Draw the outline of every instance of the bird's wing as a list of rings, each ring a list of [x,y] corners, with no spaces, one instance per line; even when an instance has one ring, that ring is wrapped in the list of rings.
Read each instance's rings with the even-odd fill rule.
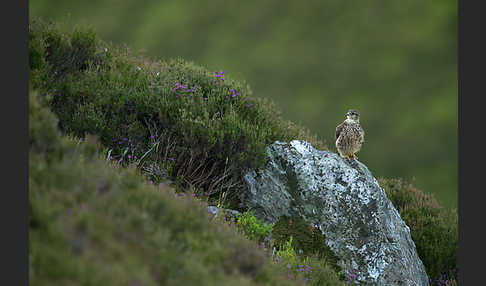
[[[335,136],[336,134],[336,139],[338,139],[338,137],[339,137],[342,130],[344,126],[344,122],[340,124],[336,127],[336,132]]]
[[[364,141],[364,137],[365,133],[361,126],[360,127],[360,136],[359,138],[361,145]]]

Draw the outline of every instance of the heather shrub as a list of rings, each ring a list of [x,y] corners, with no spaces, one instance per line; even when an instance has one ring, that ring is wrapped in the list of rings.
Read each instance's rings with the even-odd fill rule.
[[[458,218],[456,209],[450,210],[442,208],[431,194],[426,194],[417,189],[411,184],[406,182],[401,179],[382,179],[379,180],[381,186],[385,191],[387,195],[399,212],[401,217],[410,228],[411,235],[417,249],[418,254],[425,266],[428,276],[433,279],[438,279],[444,275],[456,275],[458,240]]]
[[[58,135],[57,123],[58,121],[55,115],[42,105],[38,98],[38,94],[34,92],[29,92],[29,147],[33,152],[42,153],[48,155],[57,150],[59,138]]]
[[[181,59],[173,59],[166,61],[156,61],[134,54],[126,48],[113,47],[98,40],[92,32],[79,29],[68,35],[62,34],[54,26],[31,21],[29,35],[36,43],[32,52],[32,57],[38,59],[30,65],[31,73],[37,73],[41,79],[33,83],[47,99],[52,109],[59,118],[61,130],[81,138],[87,134],[96,134],[109,150],[112,158],[123,161],[128,154],[139,159],[140,168],[156,165],[167,167],[170,176],[177,179],[179,183],[193,186],[210,194],[226,191],[231,195],[244,190],[241,176],[247,169],[261,167],[265,160],[265,147],[277,140],[307,139],[319,147],[325,148],[324,144],[311,136],[307,130],[283,119],[274,104],[265,99],[254,97],[246,82],[234,80],[223,71],[211,71]],[[41,69],[36,62],[44,63]]]
[[[190,196],[176,196],[173,189],[164,185],[154,186],[149,184],[135,168],[121,168],[105,160],[96,136],[87,135],[83,141],[66,137],[53,140],[36,141],[30,146],[29,169],[29,280],[32,285],[241,285],[296,285],[295,281],[288,279],[283,266],[272,262],[264,251],[240,234],[235,226],[213,219],[201,202]],[[30,137],[35,139],[36,129],[50,130],[56,121],[52,113],[40,105],[38,96],[32,94],[30,104],[37,106],[28,114],[39,123],[30,130]],[[44,160],[48,152],[51,160]]]

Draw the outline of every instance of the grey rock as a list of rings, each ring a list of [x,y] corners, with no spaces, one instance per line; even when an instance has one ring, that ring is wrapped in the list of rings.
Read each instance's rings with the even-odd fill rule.
[[[215,206],[208,206],[207,209],[207,211],[211,213],[213,215],[215,215],[219,212],[219,208]]]
[[[276,223],[281,216],[300,216],[319,229],[326,238],[326,243],[339,259],[338,264],[346,273],[353,269],[357,275],[357,282],[361,285],[429,285],[427,275],[422,262],[417,254],[415,245],[411,238],[410,230],[367,167],[359,161],[342,158],[334,153],[315,149],[308,142],[295,140],[288,143],[278,141],[267,148],[268,161],[263,169],[246,172],[245,179],[249,190],[240,194],[241,206],[251,208],[257,218],[269,223]]]
[[[224,209],[223,207],[222,211],[223,210],[226,217],[226,218],[231,219],[237,219],[241,214],[241,213],[235,210],[228,209]],[[216,206],[208,206],[207,209],[207,211],[214,215],[217,215],[219,212],[220,210],[221,209]]]

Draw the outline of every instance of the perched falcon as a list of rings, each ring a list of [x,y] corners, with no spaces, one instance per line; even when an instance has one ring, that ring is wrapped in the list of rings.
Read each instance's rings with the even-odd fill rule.
[[[336,146],[339,153],[341,157],[346,158],[351,158],[357,159],[356,153],[360,150],[361,146],[364,141],[364,131],[360,125],[359,121],[360,113],[356,110],[349,110],[346,114],[346,120],[342,123],[336,127]]]

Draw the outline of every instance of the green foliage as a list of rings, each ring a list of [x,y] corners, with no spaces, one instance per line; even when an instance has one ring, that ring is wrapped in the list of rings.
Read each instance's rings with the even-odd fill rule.
[[[251,211],[247,211],[242,214],[236,220],[236,225],[241,228],[247,238],[251,240],[256,240],[261,242],[272,232],[273,228],[273,224],[269,224],[261,222],[261,221],[254,217],[253,213]]]
[[[65,137],[47,141],[37,141],[31,145],[29,161],[29,280],[32,285],[253,285],[297,285],[285,276],[282,265],[273,264],[257,246],[240,235],[234,226],[211,219],[204,207],[199,207],[199,202],[189,197],[175,197],[173,189],[166,187],[157,187],[147,184],[135,168],[116,168],[103,160],[99,142],[94,136],[87,136],[83,142]],[[30,137],[35,138],[36,128],[49,131],[56,118],[44,107],[39,107],[39,96],[32,94],[30,104],[35,106],[29,115],[39,123],[30,132]],[[50,161],[45,160],[46,152],[56,153]]]
[[[417,189],[409,183],[404,182],[402,179],[380,179],[379,181],[381,186],[385,191],[387,195],[399,212],[401,217],[410,228],[411,235],[417,249],[418,254],[425,266],[428,275],[432,278],[439,277],[443,274],[449,272],[457,267],[458,229],[458,218],[456,209],[450,210],[441,208],[437,202],[431,194],[425,194]]]
[[[327,259],[323,257],[318,257],[317,255],[303,256],[296,253],[293,237],[291,235],[288,240],[281,242],[278,248],[274,248],[272,256],[272,260],[286,267],[287,275],[290,279],[312,285],[342,285],[342,281],[339,279],[338,275],[333,266],[329,263]]]
[[[228,190],[234,193],[241,190],[241,174],[248,169],[261,166],[265,160],[264,147],[277,140],[307,139],[322,147],[326,147],[304,129],[282,119],[276,107],[268,100],[252,97],[252,92],[245,82],[233,79],[222,72],[211,72],[204,68],[180,59],[170,60],[166,62],[150,60],[134,54],[123,48],[111,47],[97,40],[91,31],[76,30],[71,34],[63,34],[49,25],[32,22],[30,29],[31,36],[47,47],[43,56],[50,68],[41,70],[46,85],[35,84],[48,99],[53,110],[59,118],[62,130],[81,138],[86,134],[97,134],[104,145],[111,150],[112,157],[122,159],[123,154],[132,154],[139,158],[144,157],[141,167],[156,164],[167,166],[171,176],[212,194]],[[144,156],[155,144],[157,149]],[[36,70],[37,65],[31,65],[31,69]]]
[[[291,235],[289,239],[289,240],[284,242],[280,244],[279,248],[276,252],[276,255],[281,257],[285,261],[290,263],[294,265],[296,264],[298,259],[294,249],[293,241],[293,237]]]
[[[272,239],[274,240],[276,245],[286,244],[288,240],[293,239],[293,245],[299,254],[303,256],[310,256],[314,255],[319,258],[324,259],[330,263],[336,272],[341,270],[337,263],[338,259],[332,251],[327,245],[325,241],[325,237],[319,229],[305,222],[304,218],[298,217],[284,217],[286,216],[280,218],[278,222],[275,225],[272,234]]]

